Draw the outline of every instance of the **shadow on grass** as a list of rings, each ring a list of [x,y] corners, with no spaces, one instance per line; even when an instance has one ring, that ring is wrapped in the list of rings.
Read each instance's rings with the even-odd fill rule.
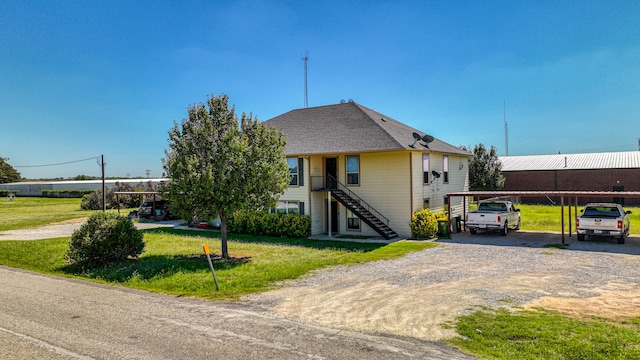
[[[124,283],[135,277],[144,280],[155,278],[171,277],[177,273],[193,273],[206,271],[210,271],[206,255],[183,256],[176,256],[156,255],[144,256],[138,259],[132,259],[93,268],[87,268],[79,264],[67,265],[59,269],[67,274],[80,276],[112,282]],[[211,256],[214,267],[217,271],[230,269],[249,262],[250,258],[237,258],[223,259],[219,256]]]
[[[296,246],[316,249],[321,250],[325,249],[366,252],[372,251],[387,245],[383,243],[370,243],[343,241],[317,240],[313,240],[305,238],[298,238],[276,237],[229,233],[228,237],[228,241],[263,244],[282,245]],[[145,233],[168,234],[183,236],[187,236],[211,238],[220,238],[220,232],[208,230],[185,230],[169,228],[156,228],[144,230]]]

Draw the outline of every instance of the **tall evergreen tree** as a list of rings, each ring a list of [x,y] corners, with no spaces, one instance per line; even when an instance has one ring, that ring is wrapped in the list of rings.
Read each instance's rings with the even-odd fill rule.
[[[173,211],[184,218],[189,220],[194,217],[203,218],[216,214],[220,217],[221,227],[222,258],[228,258],[227,235],[227,218],[237,211],[265,209],[273,206],[289,184],[289,170],[285,155],[285,141],[281,131],[267,127],[251,115],[242,114],[240,124],[235,112],[235,107],[230,107],[227,95],[213,96],[205,104],[201,103],[188,107],[188,118],[183,119],[181,124],[174,123],[174,127],[169,130],[169,149],[165,150],[163,164],[166,175],[171,180],[161,187],[162,198],[170,200]]]

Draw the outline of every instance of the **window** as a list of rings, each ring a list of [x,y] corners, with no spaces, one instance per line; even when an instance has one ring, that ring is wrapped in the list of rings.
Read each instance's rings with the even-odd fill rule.
[[[270,213],[275,213],[284,215],[289,214],[302,214],[301,209],[302,202],[295,201],[279,201],[275,209],[271,209]]]
[[[443,181],[444,183],[448,183],[449,181],[448,177],[449,169],[449,159],[447,155],[443,156]]]
[[[423,184],[429,184],[429,155],[427,154],[423,154]]]
[[[423,209],[430,209],[430,199],[423,199]]]
[[[350,155],[346,157],[346,165],[347,185],[359,185],[359,156],[355,155]]]
[[[290,178],[290,186],[298,186],[299,182],[298,163],[298,159],[296,158],[287,158],[287,162],[289,166]]]
[[[360,230],[360,219],[348,209],[346,210],[347,224],[347,230]]]
[[[444,202],[443,200],[444,205],[448,205],[449,203],[449,198],[448,196],[444,196]]]

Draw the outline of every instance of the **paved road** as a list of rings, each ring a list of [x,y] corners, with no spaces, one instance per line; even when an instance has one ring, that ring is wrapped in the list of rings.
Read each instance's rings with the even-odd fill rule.
[[[425,359],[470,359],[439,342],[383,335],[375,336],[296,323],[262,311],[242,303],[220,303],[172,297],[64,278],[42,275],[0,266],[0,358],[7,360],[32,358],[45,359],[346,359]]]

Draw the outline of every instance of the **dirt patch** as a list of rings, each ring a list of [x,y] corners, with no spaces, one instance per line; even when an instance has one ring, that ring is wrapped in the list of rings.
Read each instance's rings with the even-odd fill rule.
[[[602,317],[616,320],[620,320],[633,317],[640,317],[640,288],[639,284],[617,283],[613,282],[608,284],[604,288],[593,289],[599,295],[586,298],[570,298],[545,296],[526,304],[526,308],[530,309],[539,307],[560,312],[572,316],[581,318],[593,316]]]

